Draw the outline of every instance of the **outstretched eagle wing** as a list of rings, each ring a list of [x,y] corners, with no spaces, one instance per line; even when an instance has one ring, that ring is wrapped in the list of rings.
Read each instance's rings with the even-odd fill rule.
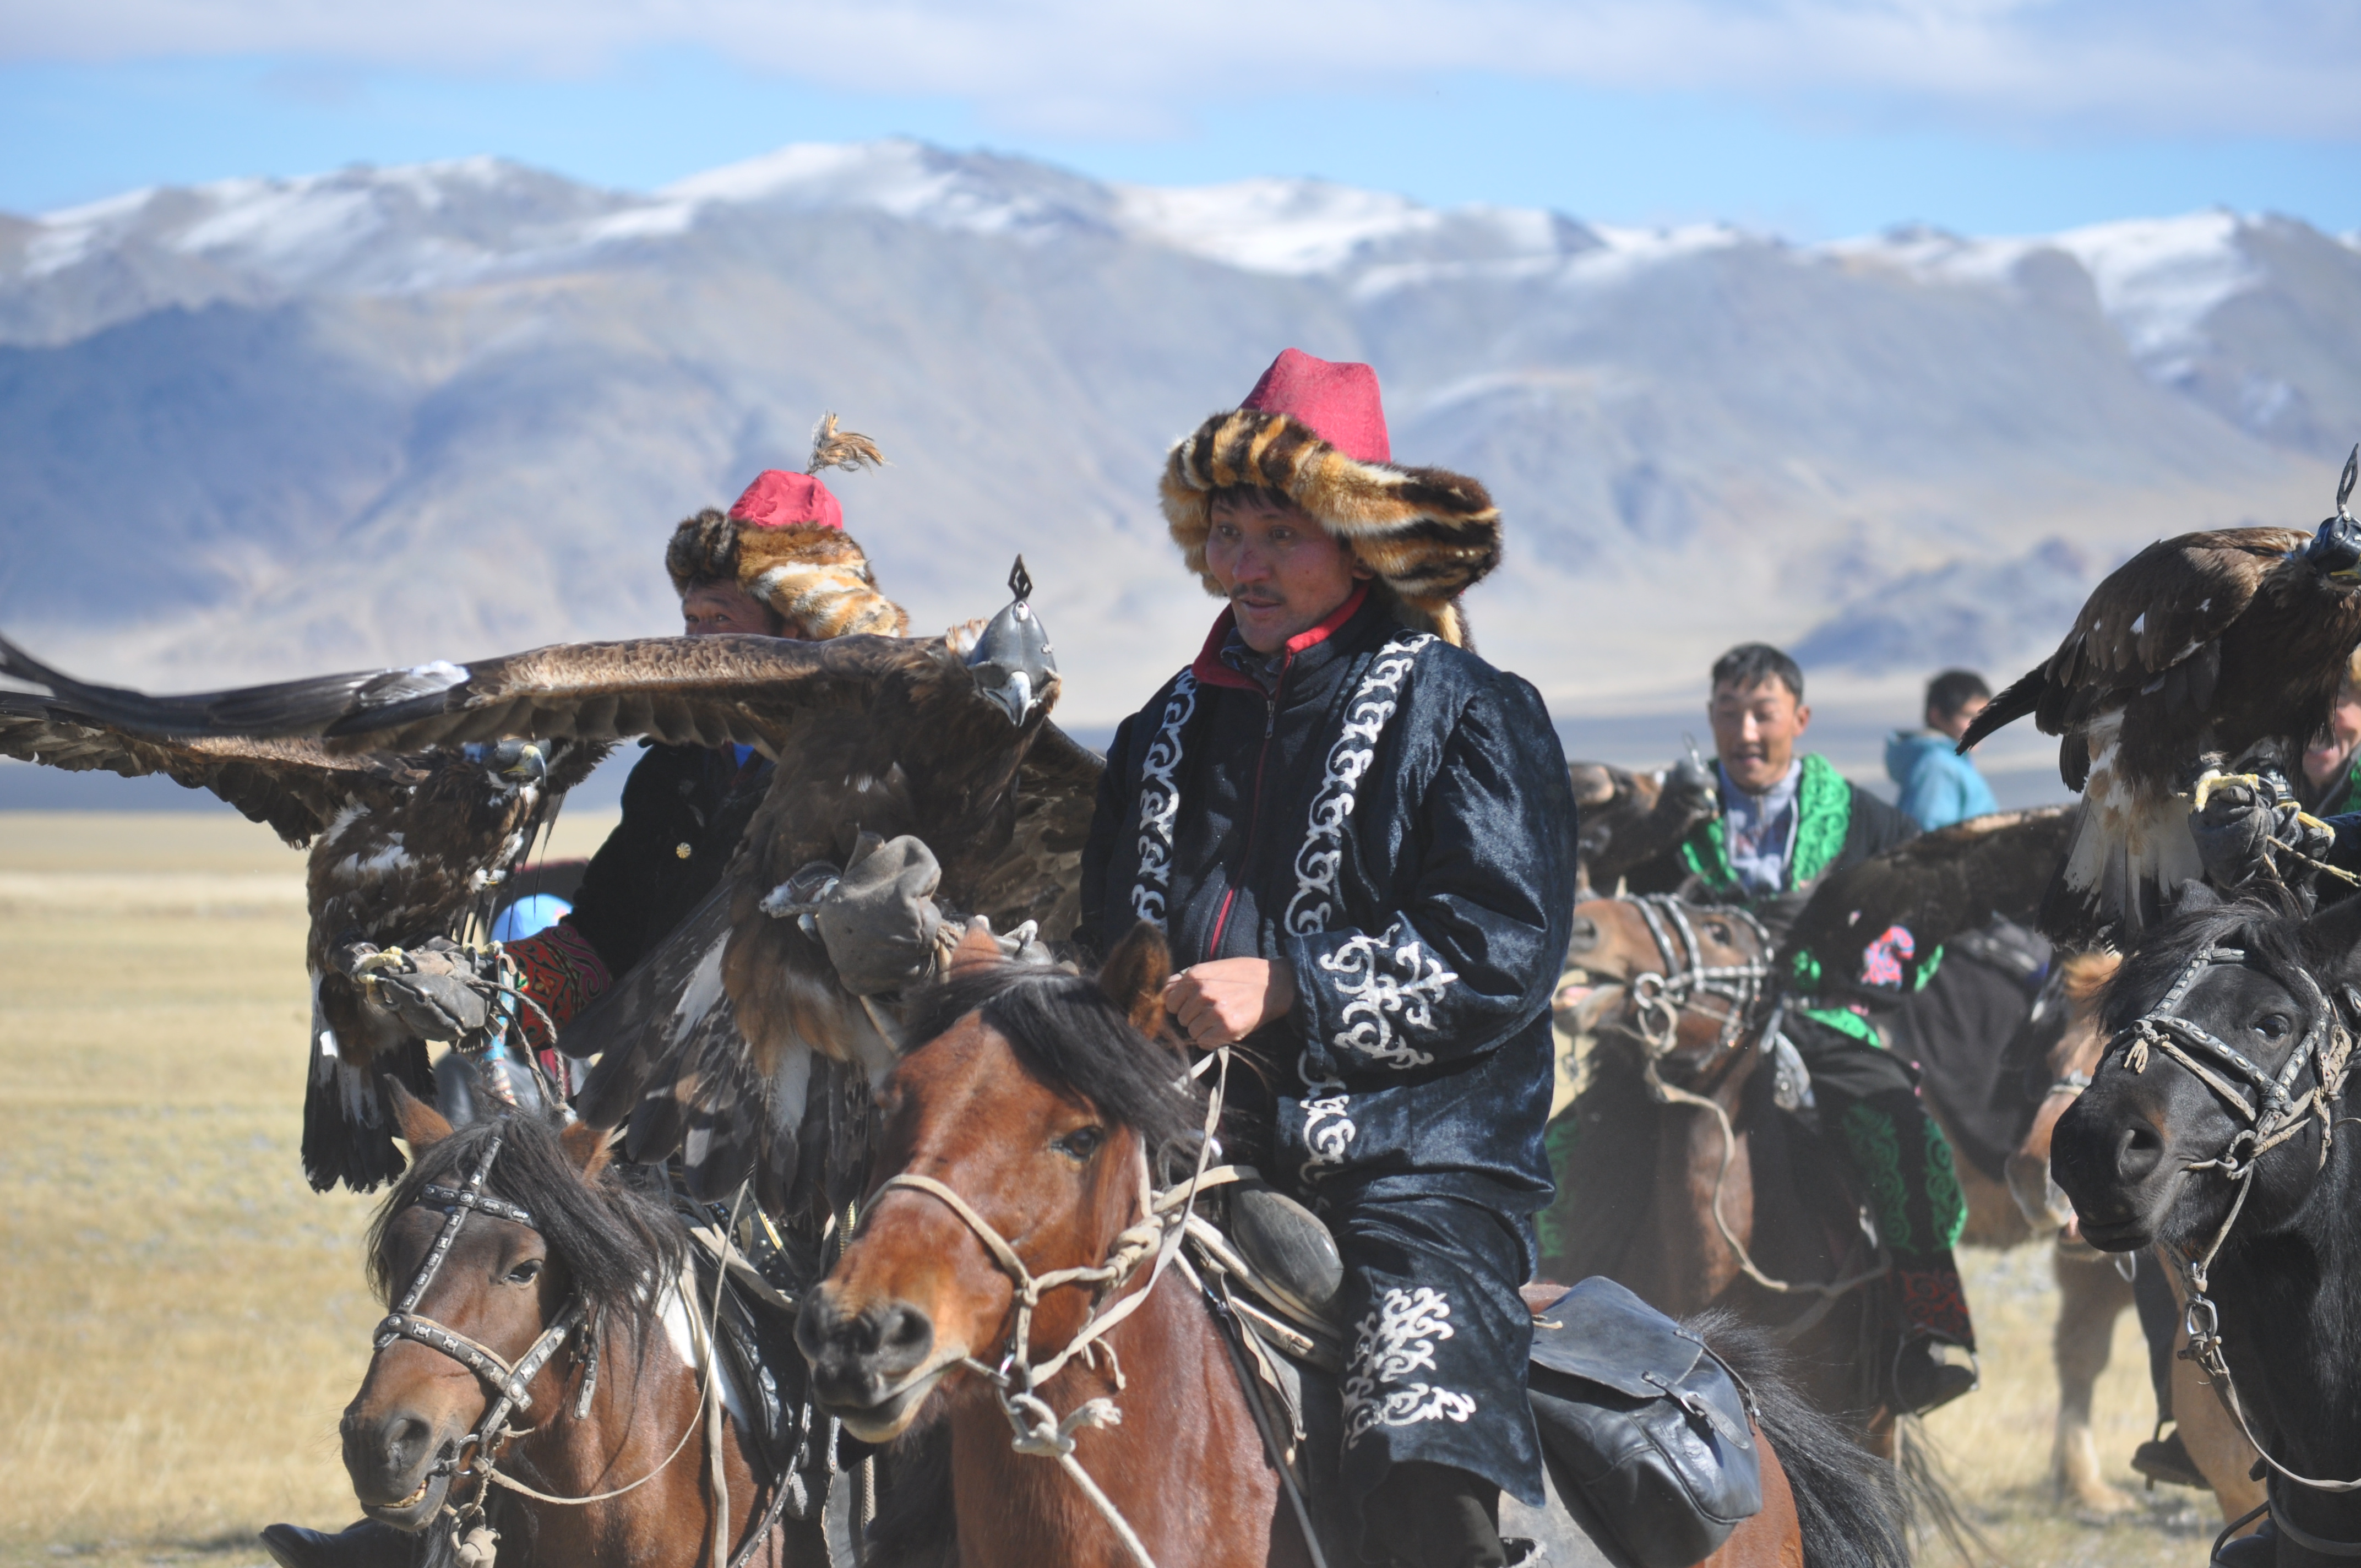
[[[2080,807],[2061,806],[1986,815],[1915,838],[1822,880],[1781,942],[1780,974],[1817,973],[1822,993],[1867,995],[1889,1001],[1915,987],[1923,966],[1942,944],[2003,917],[2030,926],[2065,854]],[[1883,983],[1863,983],[1863,958],[1874,944],[1896,965],[1897,977]]]
[[[352,806],[388,806],[426,777],[420,760],[380,753],[338,753],[314,740],[223,736],[176,738],[136,734],[35,694],[0,691],[0,754],[69,771],[105,771],[128,778],[161,774],[188,788],[211,792],[252,820],[268,824],[289,844],[300,848],[311,841],[339,812]]]
[[[945,640],[859,636],[813,642],[751,636],[713,636],[557,645],[460,664],[441,662],[187,696],[160,696],[76,681],[0,638],[0,672],[44,685],[70,707],[134,733],[203,739],[322,737],[338,751],[398,751],[513,737],[610,739],[642,735],[688,745],[754,744],[775,753],[803,712],[862,703],[880,680],[939,658]]]

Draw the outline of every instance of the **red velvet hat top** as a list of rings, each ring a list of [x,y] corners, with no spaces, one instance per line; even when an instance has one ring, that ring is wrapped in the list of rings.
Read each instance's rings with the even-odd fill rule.
[[[794,526],[817,526],[842,530],[843,522],[840,502],[821,481],[811,475],[772,469],[762,472],[732,505],[728,513],[729,519],[754,528],[779,528]]]
[[[1240,408],[1287,415],[1311,430],[1331,446],[1361,463],[1389,463],[1389,443],[1376,372],[1367,364],[1323,361],[1290,346],[1282,352],[1261,377]]]

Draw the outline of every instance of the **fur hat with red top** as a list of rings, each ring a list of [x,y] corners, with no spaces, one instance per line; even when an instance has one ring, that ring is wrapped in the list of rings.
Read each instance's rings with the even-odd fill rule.
[[[1205,568],[1211,500],[1215,492],[1240,487],[1283,494],[1345,544],[1395,598],[1405,621],[1427,628],[1455,645],[1467,646],[1466,622],[1456,600],[1499,563],[1501,520],[1485,488],[1475,479],[1436,468],[1394,466],[1376,374],[1367,364],[1324,362],[1290,347],[1272,363],[1237,410],[1214,415],[1171,450],[1159,490],[1170,532],[1211,593],[1221,590]]]
[[[735,584],[816,641],[852,634],[904,635],[907,614],[880,593],[865,554],[844,529],[840,505],[817,475],[830,466],[854,470],[884,461],[875,444],[864,435],[837,431],[835,414],[829,413],[815,433],[811,460],[804,473],[766,469],[725,513],[710,508],[677,525],[666,552],[666,566],[677,592],[685,597],[696,587],[714,583]]]

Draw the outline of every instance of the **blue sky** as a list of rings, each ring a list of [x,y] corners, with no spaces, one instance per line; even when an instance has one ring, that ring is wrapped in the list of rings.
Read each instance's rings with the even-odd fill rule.
[[[787,143],[900,135],[1038,156],[1097,176],[1170,184],[1301,173],[1403,192],[1422,200],[1546,205],[1610,224],[1728,219],[1812,240],[1921,220],[1971,233],[2030,232],[2218,204],[2292,214],[2337,233],[2361,229],[2361,4],[2329,0],[2224,5],[2179,0],[1304,0],[1282,12],[1244,0],[1129,6],[1096,0],[877,0],[855,9],[778,0],[412,0],[400,7],[331,7],[297,0],[0,0],[0,210],[35,214],[144,185],[495,152],[596,182],[641,190]]]

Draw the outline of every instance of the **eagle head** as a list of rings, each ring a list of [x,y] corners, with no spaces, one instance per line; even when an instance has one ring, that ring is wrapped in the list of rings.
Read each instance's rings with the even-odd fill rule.
[[[542,783],[548,772],[548,761],[544,749],[533,741],[511,738],[494,743],[471,742],[463,749],[469,760],[482,766],[501,784],[513,787]]]
[[[2361,577],[2361,521],[2356,521],[2347,506],[2356,486],[2356,469],[2361,467],[2361,444],[2357,444],[2344,467],[2338,489],[2336,515],[2323,521],[2304,553],[2306,560],[2327,576],[2348,578]]]
[[[1014,600],[989,622],[966,660],[983,694],[1001,707],[1013,724],[1022,726],[1041,703],[1045,691],[1058,671],[1048,632],[1027,600],[1032,585],[1020,555],[1009,579]]]

